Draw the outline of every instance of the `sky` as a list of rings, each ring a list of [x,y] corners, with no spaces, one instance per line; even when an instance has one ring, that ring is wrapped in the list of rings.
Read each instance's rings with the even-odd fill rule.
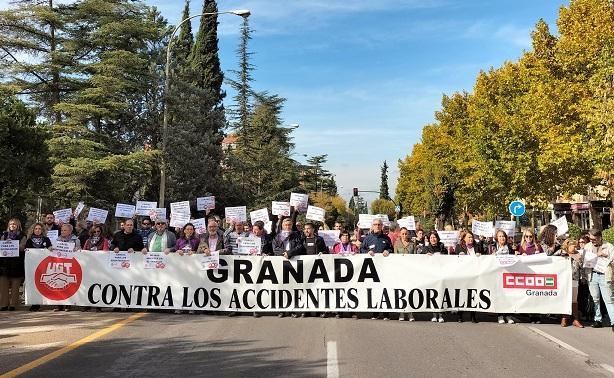
[[[328,154],[327,169],[335,175],[340,195],[349,200],[353,186],[363,190],[379,190],[381,165],[385,159],[389,166],[389,186],[393,197],[399,173],[397,161],[411,154],[412,146],[420,141],[422,127],[434,121],[434,112],[439,110],[443,95],[465,90],[471,92],[477,75],[482,70],[500,66],[507,60],[515,60],[531,47],[530,32],[541,17],[556,31],[556,21],[560,7],[569,2],[553,0],[503,0],[491,1],[469,0],[462,1],[442,0],[218,0],[218,10],[247,9],[251,10],[250,25],[254,31],[249,46],[255,67],[253,88],[286,98],[283,114],[284,124],[300,124],[294,133],[295,159],[304,161],[304,155]],[[241,18],[233,15],[221,15],[218,28],[221,65],[228,78],[239,63],[235,51],[238,45]],[[156,6],[172,25],[180,20],[184,1],[144,0],[147,4]],[[191,0],[191,14],[201,12],[202,0]],[[228,88],[227,106],[231,105],[232,92]],[[8,0],[0,0],[0,8],[6,8]],[[199,26],[197,18],[192,25],[195,32]],[[369,202],[377,195],[364,195]]]

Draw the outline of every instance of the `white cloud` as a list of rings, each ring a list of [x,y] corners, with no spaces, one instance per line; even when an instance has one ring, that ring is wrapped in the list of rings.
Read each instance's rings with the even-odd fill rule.
[[[522,26],[508,23],[506,24],[501,24],[491,21],[480,20],[469,25],[461,35],[461,37],[471,39],[480,39],[497,40],[502,41],[508,44],[527,49],[531,47],[531,33],[532,27],[526,26]]]

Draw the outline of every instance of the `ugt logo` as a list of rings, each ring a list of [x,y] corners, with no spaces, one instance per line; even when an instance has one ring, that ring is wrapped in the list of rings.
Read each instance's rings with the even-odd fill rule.
[[[52,300],[64,300],[74,295],[78,290],[82,281],[82,270],[80,265],[76,259],[65,259],[50,256],[45,258],[38,266],[34,276],[35,284],[39,292],[45,297]]]
[[[541,274],[519,273],[503,273],[503,287],[506,288],[531,289],[545,289],[550,290],[557,289],[557,274]]]

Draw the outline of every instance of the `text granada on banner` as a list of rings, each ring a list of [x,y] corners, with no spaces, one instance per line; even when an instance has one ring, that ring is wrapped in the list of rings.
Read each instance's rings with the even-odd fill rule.
[[[571,309],[571,268],[568,260],[561,257],[548,258],[535,263],[519,261],[510,266],[502,266],[494,257],[406,255],[374,256],[363,255],[347,256],[303,256],[298,259],[286,260],[280,257],[244,256],[220,256],[220,269],[203,270],[199,255],[167,255],[164,269],[144,269],[144,255],[138,253],[130,254],[131,263],[129,269],[115,269],[109,265],[108,251],[76,251],[74,260],[50,256],[48,250],[32,249],[26,252],[26,304],[175,309],[234,311],[308,311],[395,312],[410,311],[437,312],[451,310],[465,310],[498,313],[546,313],[569,314]]]

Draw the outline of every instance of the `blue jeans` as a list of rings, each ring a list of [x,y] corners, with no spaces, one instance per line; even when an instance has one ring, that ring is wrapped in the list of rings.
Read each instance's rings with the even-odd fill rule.
[[[614,303],[612,299],[612,290],[609,282],[607,282],[604,274],[598,274],[593,272],[589,286],[589,290],[593,299],[595,312],[594,321],[597,322],[602,322],[602,316],[600,306],[600,298],[603,297],[611,324],[614,325]]]

